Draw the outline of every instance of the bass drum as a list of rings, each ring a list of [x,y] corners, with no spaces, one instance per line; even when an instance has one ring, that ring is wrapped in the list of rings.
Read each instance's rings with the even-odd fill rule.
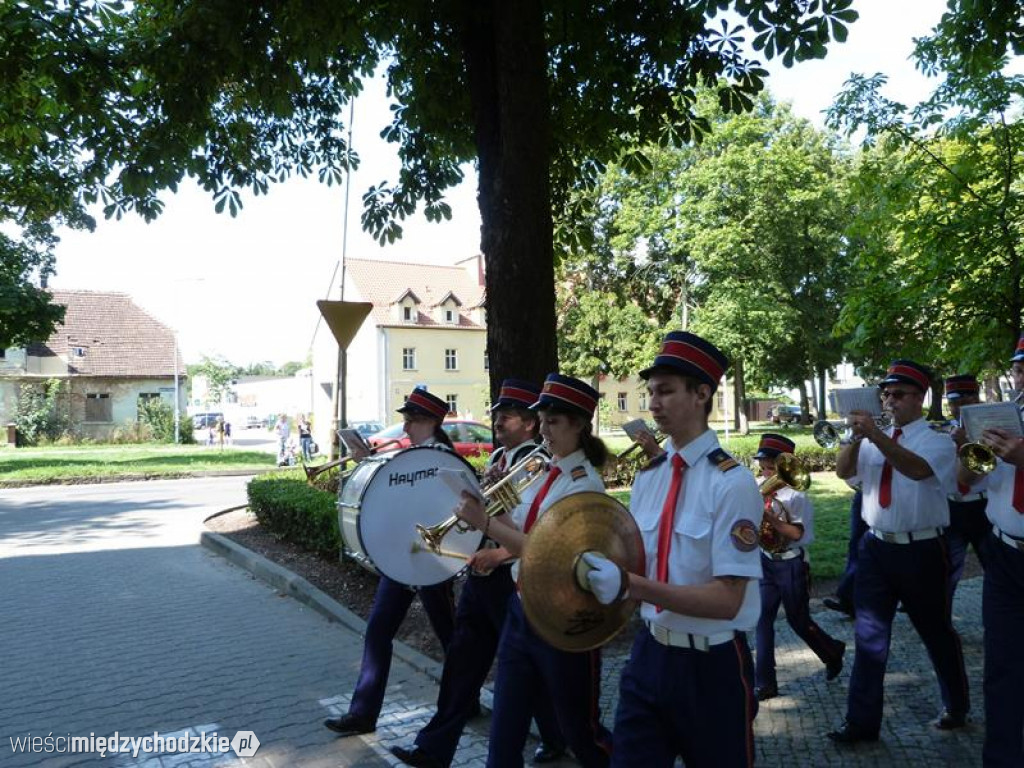
[[[440,583],[458,574],[466,565],[464,558],[436,555],[428,551],[415,551],[422,539],[416,529],[417,524],[431,526],[448,519],[459,499],[441,477],[439,469],[462,470],[473,474],[472,466],[459,455],[438,446],[416,446],[389,454],[368,458],[360,463],[342,486],[339,503],[339,524],[345,553],[370,570],[387,576],[398,583],[413,586],[424,586]],[[468,557],[480,547],[482,532],[473,530],[463,533],[453,529],[444,538],[443,547],[446,552],[463,554]]]

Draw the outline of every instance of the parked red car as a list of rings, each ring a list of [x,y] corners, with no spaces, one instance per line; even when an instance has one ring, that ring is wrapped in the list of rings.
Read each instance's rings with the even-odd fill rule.
[[[463,456],[476,456],[490,453],[493,449],[491,428],[480,422],[458,419],[450,419],[443,422],[443,428],[451,440],[457,453]],[[392,450],[404,449],[410,446],[409,438],[403,433],[403,424],[399,422],[368,437],[368,442],[374,447],[400,438],[400,443],[387,449]]]

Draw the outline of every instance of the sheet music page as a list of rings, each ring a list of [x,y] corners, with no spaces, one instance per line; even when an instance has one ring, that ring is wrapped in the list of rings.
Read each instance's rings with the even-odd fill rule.
[[[442,480],[454,493],[457,498],[460,497],[463,491],[467,491],[482,502],[487,503],[480,490],[479,483],[470,473],[463,469],[454,469],[442,467],[438,469],[439,476]]]
[[[622,424],[622,429],[631,440],[636,441],[638,437],[641,433],[646,432],[653,434],[653,431],[648,423],[643,418],[638,418]]]
[[[354,453],[360,450],[368,453],[372,451],[371,447],[365,439],[357,430],[351,429],[340,429],[338,432],[340,438],[350,453]]]
[[[997,402],[962,406],[960,413],[960,417],[969,441],[974,442],[980,442],[982,433],[985,429],[994,428],[1004,429],[1018,437],[1024,437],[1024,427],[1022,427],[1020,412],[1016,404],[1009,402]]]
[[[880,391],[878,387],[862,387],[858,388],[839,389],[835,390],[837,411],[844,419],[852,410],[859,410],[868,412],[876,417],[881,416],[882,412],[881,408]]]

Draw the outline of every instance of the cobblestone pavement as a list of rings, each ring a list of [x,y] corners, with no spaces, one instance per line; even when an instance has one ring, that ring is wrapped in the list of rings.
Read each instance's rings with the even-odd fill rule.
[[[374,735],[338,740],[320,725],[324,716],[345,711],[358,671],[362,642],[349,617],[338,624],[197,546],[205,515],[240,502],[244,479],[215,479],[4,491],[0,496],[0,646],[5,661],[0,711],[0,766],[101,766],[164,768],[171,766],[399,766],[387,748],[409,744],[431,715],[436,693],[436,665],[395,658],[383,714]],[[781,619],[777,627],[779,698],[763,703],[755,725],[759,766],[979,766],[982,740],[980,578],[962,582],[953,609],[967,659],[975,721],[963,731],[941,734],[928,724],[941,707],[936,682],[922,645],[904,615],[897,616],[886,684],[886,705],[881,742],[839,750],[823,735],[842,720],[852,651],[852,623],[827,610],[814,615],[825,630],[848,643],[847,668],[836,682],[825,683],[824,668]],[[255,758],[238,758],[233,754],[96,757],[13,754],[11,737],[110,734],[133,737],[208,732],[228,734],[251,729],[262,742]],[[485,765],[488,719],[480,718],[471,722],[455,759],[457,768]],[[623,657],[605,657],[604,718],[611,724]],[[289,585],[288,593],[297,594],[309,586]]]

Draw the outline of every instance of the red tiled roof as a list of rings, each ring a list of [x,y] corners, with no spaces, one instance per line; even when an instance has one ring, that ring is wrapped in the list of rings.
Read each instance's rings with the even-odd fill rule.
[[[53,302],[66,307],[65,320],[44,343],[29,346],[29,354],[36,356],[58,355],[69,361],[69,373],[95,376],[174,377],[175,336],[173,331],[137,306],[127,294],[78,290],[52,290]],[[177,361],[179,374],[183,374],[185,369],[179,352]],[[85,355],[72,354],[72,348],[81,348]]]
[[[346,271],[360,294],[359,298],[374,305],[371,315],[376,325],[392,325],[397,324],[391,313],[391,306],[411,291],[419,301],[422,308],[430,309],[443,302],[450,293],[463,308],[476,308],[484,303],[484,287],[478,284],[478,280],[461,266],[444,266],[364,259],[346,259]],[[446,325],[422,310],[415,325],[429,327]],[[459,328],[482,328],[483,326],[460,313]]]

